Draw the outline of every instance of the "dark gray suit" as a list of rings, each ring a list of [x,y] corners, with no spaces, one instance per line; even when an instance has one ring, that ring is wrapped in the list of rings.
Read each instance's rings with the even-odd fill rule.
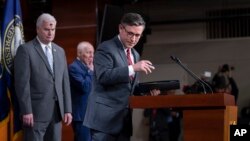
[[[14,61],[15,88],[20,108],[21,115],[33,113],[34,121],[35,123],[33,128],[36,128],[36,122],[50,122],[56,115],[60,121],[64,117],[64,113],[72,113],[71,102],[71,98],[69,82],[67,65],[64,50],[56,44],[52,43],[52,49],[54,61],[54,74],[51,70],[47,59],[42,48],[37,39],[35,39],[25,44],[20,46],[17,51]],[[54,107],[58,107],[58,114],[54,112],[56,112]],[[58,137],[59,139],[62,137]]]
[[[118,135],[124,127],[128,125],[132,128],[131,115],[129,118],[131,119],[126,119],[127,117],[129,97],[132,93],[137,81],[137,72],[135,75],[134,80],[135,81],[131,82],[128,74],[128,65],[125,52],[122,44],[116,35],[113,39],[104,42],[98,46],[94,59],[94,67],[95,67],[93,80],[92,91],[89,97],[88,102],[87,109],[84,121],[84,125],[92,129],[100,131],[109,134],[114,135]],[[138,62],[139,58],[139,54],[133,48],[132,53],[134,57],[134,63]],[[130,129],[126,132],[130,133],[132,129]],[[125,120],[130,122],[124,124]]]

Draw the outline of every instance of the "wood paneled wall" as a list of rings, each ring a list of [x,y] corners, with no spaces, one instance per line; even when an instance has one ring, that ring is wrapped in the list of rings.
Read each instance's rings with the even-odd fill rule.
[[[76,48],[77,44],[81,41],[89,41],[95,46],[97,34],[97,26],[98,28],[97,19],[97,14],[96,10],[97,8],[97,4],[96,0],[74,0],[70,1],[68,0],[53,0],[52,5],[52,13],[56,18],[58,23],[57,24],[57,28],[55,42],[64,48],[67,56],[68,63],[70,63],[75,59],[76,55]]]
[[[33,11],[34,9],[31,4],[31,1],[27,0],[20,0],[22,5],[22,10],[24,27],[25,41],[32,40],[36,35],[36,29],[35,25],[37,16],[44,12],[46,13],[50,13],[55,17],[57,21],[57,25],[56,34],[54,42],[64,48],[66,55],[67,59],[67,63],[70,64],[76,57],[76,48],[78,43],[82,41],[89,41],[96,48],[97,39],[98,31],[98,24],[100,19],[102,19],[102,15],[97,15],[103,13],[104,5],[110,2],[112,0],[46,0],[46,4],[45,8],[37,6],[41,9],[39,10]],[[63,125],[62,137],[62,141],[73,141],[73,133],[72,126],[67,126]]]
[[[77,44],[81,41],[88,41],[94,45],[95,46],[97,35],[97,26],[98,28],[97,19],[97,14],[96,10],[97,8],[97,4],[96,0],[60,0],[53,0],[52,3],[52,14],[56,17],[57,21],[57,28],[56,32],[55,43],[59,44],[61,46],[65,49],[68,64],[72,62],[75,59],[76,55],[76,48]],[[64,124],[63,128],[62,137],[62,141],[73,141],[73,135],[72,126],[65,126]]]

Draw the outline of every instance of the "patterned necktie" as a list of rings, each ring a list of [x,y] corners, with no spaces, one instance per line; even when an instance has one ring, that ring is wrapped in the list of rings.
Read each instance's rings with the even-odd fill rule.
[[[50,67],[53,73],[53,58],[52,51],[49,46],[45,46],[45,54],[47,57]]]
[[[130,49],[127,49],[127,57],[128,65],[133,65],[131,57],[130,53],[131,55],[130,51],[131,53]]]
[[[131,60],[131,56],[130,53],[131,55],[131,50],[129,49],[126,50],[127,55],[127,59],[128,65],[133,65],[132,58]],[[133,80],[135,78],[132,76],[130,76],[130,79]]]

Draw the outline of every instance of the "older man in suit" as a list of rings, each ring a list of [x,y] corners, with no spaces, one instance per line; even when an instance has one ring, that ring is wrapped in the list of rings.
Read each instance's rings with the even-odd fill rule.
[[[138,76],[138,72],[150,73],[154,68],[149,60],[143,60],[139,61],[139,55],[133,47],[137,44],[145,27],[145,23],[143,19],[139,14],[133,13],[126,13],[123,17],[119,26],[119,35],[110,40],[103,42],[98,47],[94,59],[94,68],[95,66],[93,81],[93,86],[91,94],[89,96],[86,114],[85,116],[84,123],[87,127],[91,128],[91,135],[92,141],[113,141],[130,140],[130,136],[132,133],[132,128],[131,111],[128,104],[129,96],[132,94],[137,83]],[[153,94],[159,93],[156,89]]]
[[[93,66],[94,48],[89,42],[83,41],[78,44],[77,49],[77,57],[73,62],[73,63],[69,65],[69,73],[71,89],[72,98],[73,120],[72,125],[74,133],[74,141],[90,141],[90,133],[89,128],[83,126],[83,122],[85,114],[87,104],[87,100],[91,90],[92,84],[93,69],[95,68]]]
[[[23,123],[24,135],[24,141],[61,141],[61,127],[62,129],[61,120],[63,120],[68,125],[71,123],[72,119],[71,111],[72,113],[70,90],[68,72],[65,54],[64,50],[56,44],[52,42],[55,36],[56,24],[55,18],[49,14],[43,14],[38,17],[36,25],[37,37],[23,45],[19,46],[14,61],[14,67],[15,87],[20,109],[21,119]]]

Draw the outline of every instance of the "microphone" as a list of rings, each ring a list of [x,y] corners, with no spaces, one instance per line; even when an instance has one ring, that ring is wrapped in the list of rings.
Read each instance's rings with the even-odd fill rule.
[[[176,61],[176,57],[172,55],[169,57],[174,61]]]
[[[211,87],[211,86],[201,79],[194,73],[189,69],[185,66],[184,66],[180,60],[180,59],[175,56],[171,55],[170,58],[180,66],[187,72],[188,72],[188,74],[192,76],[195,80],[199,82],[202,86],[204,93],[204,94],[208,93],[206,91],[205,84],[209,89],[210,91],[213,95],[213,91]]]

